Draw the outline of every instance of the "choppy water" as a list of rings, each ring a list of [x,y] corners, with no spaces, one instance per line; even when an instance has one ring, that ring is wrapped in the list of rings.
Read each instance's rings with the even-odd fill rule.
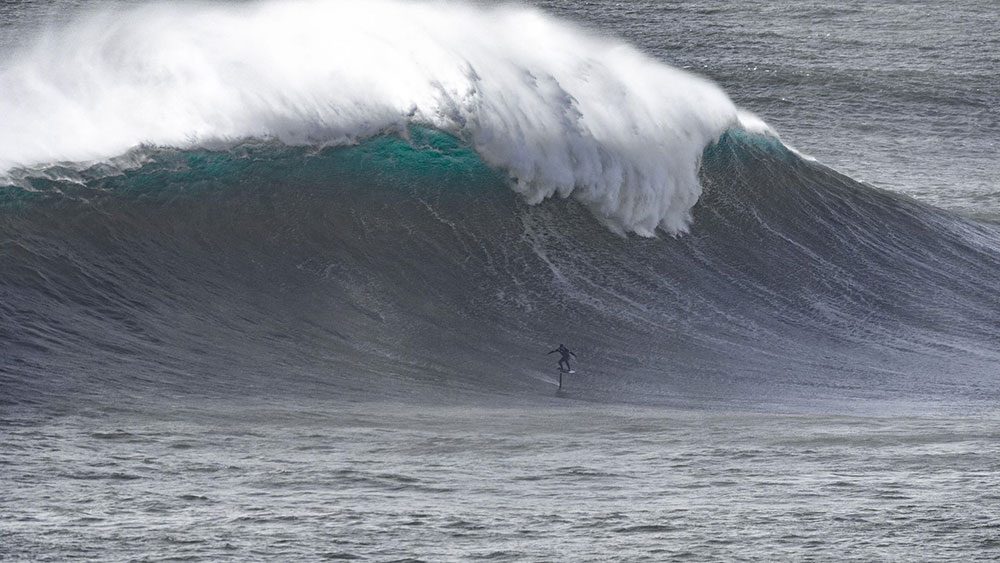
[[[16,559],[193,560],[316,560],[329,559],[455,561],[478,560],[652,561],[675,560],[857,560],[990,561],[1000,556],[998,425],[995,418],[883,418],[682,412],[659,409],[590,406],[523,408],[416,408],[404,405],[328,406],[303,403],[293,406],[188,405],[176,411],[93,413],[6,426],[1,454],[5,486],[0,513],[3,549]]]

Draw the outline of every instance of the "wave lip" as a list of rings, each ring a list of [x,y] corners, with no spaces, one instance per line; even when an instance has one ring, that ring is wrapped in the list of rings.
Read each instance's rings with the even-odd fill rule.
[[[659,227],[672,234],[686,230],[699,193],[698,166],[702,149],[739,120],[736,108],[721,89],[706,80],[655,61],[622,42],[593,36],[535,10],[378,0],[361,4],[337,1],[306,0],[231,6],[205,5],[150,5],[87,14],[14,54],[0,69],[0,111],[6,122],[0,133],[0,170],[65,161],[100,160],[120,155],[141,144],[188,148],[255,137],[275,138],[292,145],[345,145],[387,132],[405,132],[410,125],[428,126],[456,135],[474,147],[487,163],[506,172],[515,190],[532,204],[554,196],[576,198],[612,230],[652,236]]]

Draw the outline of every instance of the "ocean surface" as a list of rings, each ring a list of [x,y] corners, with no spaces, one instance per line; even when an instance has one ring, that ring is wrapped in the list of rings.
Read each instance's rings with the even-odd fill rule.
[[[9,2],[0,6],[0,560],[373,560],[377,561],[996,560],[1000,555],[998,416],[1000,373],[1000,158],[1000,49],[995,2],[960,0],[943,7],[901,2],[537,2],[531,4],[273,1],[250,2]],[[563,342],[577,353],[560,389],[552,349]]]
[[[294,405],[204,404],[132,412],[88,410],[44,422],[7,426],[1,458],[6,474],[3,548],[12,559],[199,560],[553,561],[856,560],[991,561],[999,551],[997,420],[741,414],[578,404],[527,408],[418,407],[384,404],[331,408],[328,401],[300,401]]]

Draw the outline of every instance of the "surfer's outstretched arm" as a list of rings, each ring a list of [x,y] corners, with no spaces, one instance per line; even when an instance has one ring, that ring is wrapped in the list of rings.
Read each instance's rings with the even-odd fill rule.
[[[576,354],[570,351],[569,353],[575,358],[576,358]]]
[[[555,350],[553,350],[547,353],[547,355],[551,355],[550,354],[560,351],[557,349]]]

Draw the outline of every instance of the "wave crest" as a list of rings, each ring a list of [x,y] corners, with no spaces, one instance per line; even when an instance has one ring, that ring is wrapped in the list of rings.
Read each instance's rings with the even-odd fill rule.
[[[89,14],[12,55],[0,70],[0,111],[6,122],[0,133],[0,169],[57,162],[107,159],[142,144],[185,148],[237,141],[250,137],[275,138],[289,144],[343,145],[388,132],[405,134],[410,125],[430,126],[460,137],[493,166],[506,171],[515,190],[532,204],[553,196],[577,198],[614,231],[652,236],[658,227],[673,234],[687,229],[691,210],[701,194],[697,171],[703,148],[739,121],[737,109],[722,90],[708,81],[653,60],[624,43],[593,36],[535,10],[509,7],[488,9],[459,5],[381,0],[362,3],[310,0],[231,6],[205,5],[149,5]]]

